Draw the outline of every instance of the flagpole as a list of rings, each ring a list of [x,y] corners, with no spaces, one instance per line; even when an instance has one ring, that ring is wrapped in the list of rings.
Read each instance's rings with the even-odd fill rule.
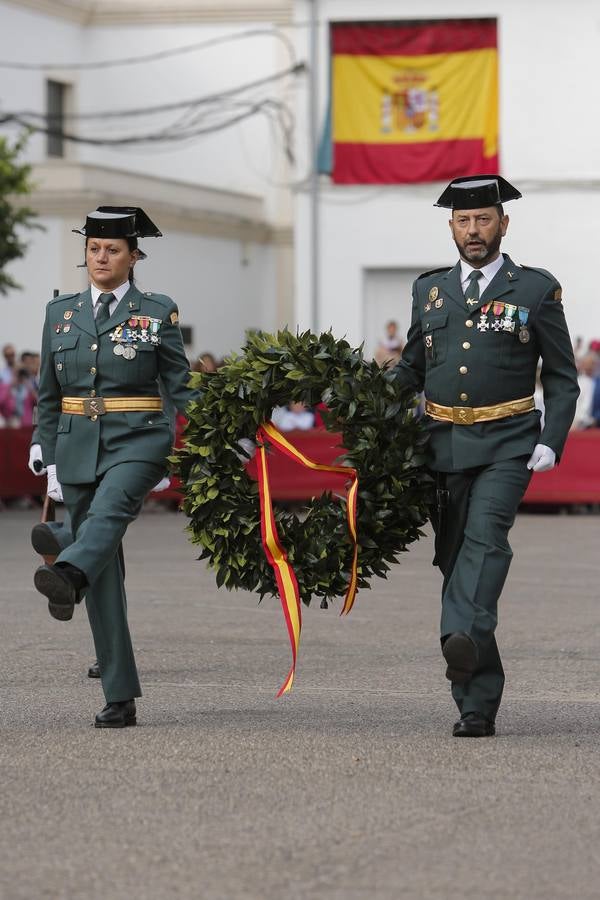
[[[318,84],[319,38],[318,26],[319,0],[309,0],[311,9],[310,16],[310,47],[309,51],[310,67],[309,92],[309,130],[311,171],[310,182],[310,204],[311,208],[310,221],[311,265],[311,328],[318,334],[320,321],[320,187],[318,167]]]

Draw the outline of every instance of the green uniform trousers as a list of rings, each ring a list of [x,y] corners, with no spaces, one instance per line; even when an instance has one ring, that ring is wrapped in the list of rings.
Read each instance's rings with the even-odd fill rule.
[[[479,712],[494,721],[501,699],[505,680],[503,668],[494,634],[497,623],[497,607],[513,555],[507,537],[532,474],[526,467],[528,456],[496,462],[488,466],[446,474],[447,508],[441,522],[438,514],[432,516],[436,537],[436,562],[444,576],[442,594],[441,639],[458,630],[467,633],[477,645],[479,652],[478,667],[467,684],[452,684],[452,693],[461,714]]]
[[[67,562],[83,571],[89,583],[85,593],[86,605],[107,703],[118,702],[141,696],[141,692],[128,625],[124,581],[124,570],[119,549],[128,524],[136,518],[148,493],[164,474],[164,467],[153,463],[137,462],[122,462],[112,467],[94,484],[63,484],[63,497],[71,518],[74,542],[59,555],[57,562]]]

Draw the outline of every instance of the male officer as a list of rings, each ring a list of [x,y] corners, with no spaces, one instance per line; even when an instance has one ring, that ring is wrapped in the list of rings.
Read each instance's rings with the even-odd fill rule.
[[[507,537],[533,471],[551,470],[561,453],[574,415],[578,393],[577,374],[557,280],[547,271],[517,264],[499,250],[509,222],[501,203],[522,197],[519,191],[498,175],[458,177],[446,189],[435,205],[451,209],[450,231],[461,257],[455,266],[424,273],[414,282],[412,319],[403,356],[395,371],[405,384],[425,393],[425,422],[430,433],[429,464],[437,479],[438,508],[432,517],[436,533],[436,560],[444,576],[442,594],[441,643],[454,698],[462,716],[453,729],[454,737],[491,737],[504,686],[504,674],[494,634],[497,622],[497,605],[513,555]],[[546,421],[540,434],[540,418],[533,401],[537,363],[540,357]]]
[[[86,237],[85,256],[91,286],[80,294],[59,296],[48,304],[43,334],[38,426],[43,459],[48,468],[48,495],[64,501],[71,518],[75,541],[60,553],[54,564],[41,566],[34,576],[35,587],[47,597],[51,616],[68,621],[84,592],[107,704],[94,720],[97,727],[124,727],[136,724],[136,699],[141,693],[127,621],[123,566],[118,551],[128,524],[137,516],[146,495],[164,474],[172,443],[171,428],[159,393],[158,378],[168,396],[182,413],[200,394],[188,388],[189,373],[174,301],[161,294],[139,292],[132,281],[135,262],[145,256],[138,247],[137,238],[162,234],[141,209],[133,207],[102,207],[88,215],[81,233]]]

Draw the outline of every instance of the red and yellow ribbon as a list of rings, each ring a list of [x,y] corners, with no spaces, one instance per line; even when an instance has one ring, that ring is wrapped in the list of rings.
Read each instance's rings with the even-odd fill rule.
[[[353,555],[350,579],[341,615],[349,613],[353,605],[357,589],[358,546],[356,525],[358,481],[356,470],[350,467],[319,464],[308,458],[289,442],[271,422],[266,422],[257,430],[258,456],[258,480],[261,509],[261,526],[263,546],[268,560],[274,571],[292,650],[292,665],[289,673],[278,693],[278,697],[291,690],[294,678],[302,623],[300,598],[297,580],[278,535],[271,497],[266,445],[267,441],[291,459],[309,469],[343,475],[351,482],[347,495],[347,520],[353,547]]]

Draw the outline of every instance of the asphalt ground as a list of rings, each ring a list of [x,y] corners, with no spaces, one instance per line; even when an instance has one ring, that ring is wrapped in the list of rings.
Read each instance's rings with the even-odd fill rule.
[[[516,556],[502,600],[499,639],[508,678],[496,739],[458,740],[450,736],[456,714],[438,648],[439,574],[431,567],[431,539],[419,541],[386,580],[359,594],[354,612],[347,619],[315,607],[305,613],[297,681],[291,696],[274,698],[289,667],[290,652],[279,602],[219,590],[184,533],[185,518],[173,512],[144,512],[125,538],[131,628],[145,697],[138,702],[138,727],[111,731],[91,728],[94,714],[104,705],[100,685],[85,676],[93,654],[87,618],[80,607],[70,623],[53,621],[31,581],[38,560],[28,543],[36,511],[0,512],[0,788],[0,898],[25,898],[283,900],[392,900],[396,898],[524,898],[600,898],[600,655],[599,651],[600,517],[520,515],[511,536]]]

